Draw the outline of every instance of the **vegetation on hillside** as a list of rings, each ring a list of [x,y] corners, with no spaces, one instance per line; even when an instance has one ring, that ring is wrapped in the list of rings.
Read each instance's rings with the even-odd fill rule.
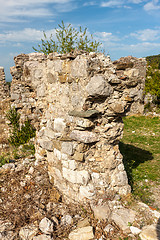
[[[147,63],[147,73],[145,85],[145,93],[150,93],[150,94],[155,96],[155,104],[159,105],[160,107],[160,69],[160,55],[156,55],[154,56],[150,56],[146,57]]]
[[[47,55],[48,54],[53,52],[64,53],[68,53],[74,51],[75,49],[79,50],[83,50],[89,52],[98,52],[100,45],[101,47],[101,43],[96,41],[97,40],[93,40],[93,35],[88,33],[86,28],[85,27],[84,31],[80,25],[79,30],[75,28],[70,24],[69,23],[66,27],[65,25],[63,21],[62,20],[62,24],[58,24],[58,28],[54,29],[56,30],[56,40],[57,41],[53,40],[53,36],[52,33],[48,40],[45,32],[43,32],[44,36],[44,39],[41,39],[41,44],[38,44],[38,48],[34,47],[32,48],[37,52],[41,52]]]

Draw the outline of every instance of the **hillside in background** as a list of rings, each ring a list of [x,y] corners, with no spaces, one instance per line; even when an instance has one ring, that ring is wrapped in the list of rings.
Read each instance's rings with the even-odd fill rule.
[[[147,63],[147,65],[151,66],[153,69],[160,69],[160,54],[157,55],[149,56],[146,57]]]
[[[148,67],[147,68],[147,72],[145,86],[145,93],[150,93],[153,97],[154,95],[154,103],[158,106],[160,106],[160,53],[159,55],[147,56],[146,59]]]

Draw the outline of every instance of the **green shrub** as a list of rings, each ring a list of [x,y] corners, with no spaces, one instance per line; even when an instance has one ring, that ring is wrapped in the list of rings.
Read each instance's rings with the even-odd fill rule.
[[[8,157],[7,159],[5,156],[1,155],[0,158],[0,167],[5,164],[8,163],[9,163]]]
[[[16,110],[15,108],[10,108],[10,109],[6,115],[7,118],[10,122],[9,126],[10,125],[11,127],[10,136],[8,140],[10,144],[17,147],[28,142],[31,138],[35,137],[35,130],[28,119],[20,126],[20,115]]]
[[[44,35],[44,39],[41,39],[41,44],[42,45],[38,44],[38,48],[33,47],[33,49],[37,52],[41,52],[47,55],[48,54],[52,52],[57,52],[62,54],[64,53],[68,53],[76,49],[79,50],[83,50],[89,52],[97,52],[99,47],[100,47],[101,43],[94,40],[93,41],[93,37],[92,33],[88,38],[87,28],[86,27],[83,31],[81,25],[78,30],[74,28],[73,28],[70,23],[67,27],[64,23],[63,20],[61,24],[62,25],[58,24],[59,28],[56,28],[56,37],[57,41],[52,40],[54,39],[52,33],[50,37],[48,40],[45,32],[43,32]]]

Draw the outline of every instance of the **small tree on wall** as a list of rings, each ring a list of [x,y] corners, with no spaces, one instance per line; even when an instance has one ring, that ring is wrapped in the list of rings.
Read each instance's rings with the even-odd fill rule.
[[[87,28],[83,30],[81,26],[80,25],[79,30],[78,30],[74,28],[69,23],[66,27],[64,23],[63,20],[61,24],[62,25],[58,24],[59,28],[56,28],[56,37],[57,41],[53,41],[53,37],[52,33],[48,40],[45,32],[43,32],[44,36],[44,39],[41,39],[41,44],[38,44],[38,48],[33,47],[33,49],[37,52],[41,52],[47,55],[48,54],[52,52],[64,53],[68,53],[76,49],[79,50],[83,50],[89,52],[98,52],[100,45],[101,47],[101,43],[93,39],[93,35],[91,33],[88,37]]]

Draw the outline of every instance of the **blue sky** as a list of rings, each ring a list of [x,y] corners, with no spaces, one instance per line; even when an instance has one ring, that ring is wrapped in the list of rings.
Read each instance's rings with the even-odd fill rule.
[[[85,0],[0,0],[0,66],[5,66],[6,80],[10,82],[11,78],[9,71],[9,67],[14,65],[13,57],[21,53],[28,53],[33,52],[32,46],[37,46],[43,36],[43,31],[45,31],[49,37],[52,32],[54,34],[54,30],[62,20],[67,24],[70,23],[75,27],[82,26],[83,28],[87,27],[89,33],[93,34],[94,38],[103,43],[103,47],[112,60],[125,56],[131,55],[137,57],[144,57],[150,55],[160,54],[160,0],[93,0],[89,1]]]

